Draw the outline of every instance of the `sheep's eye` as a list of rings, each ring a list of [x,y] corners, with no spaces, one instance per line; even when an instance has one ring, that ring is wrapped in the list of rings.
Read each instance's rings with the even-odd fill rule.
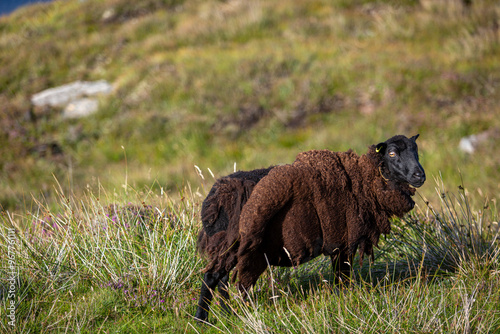
[[[395,153],[397,152],[391,151],[388,153],[389,157],[396,157],[397,154]]]

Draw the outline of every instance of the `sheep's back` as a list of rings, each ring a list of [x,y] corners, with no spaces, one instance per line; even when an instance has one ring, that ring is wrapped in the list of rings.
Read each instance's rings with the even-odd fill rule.
[[[255,186],[274,166],[250,171],[239,171],[219,179],[215,182],[206,198],[202,203],[201,216],[203,227],[208,236],[212,236],[217,232],[227,230],[230,224],[238,224],[241,209],[248,199]]]

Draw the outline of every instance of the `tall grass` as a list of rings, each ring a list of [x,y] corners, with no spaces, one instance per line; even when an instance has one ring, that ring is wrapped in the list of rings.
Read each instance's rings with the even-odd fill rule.
[[[465,273],[480,273],[498,270],[500,255],[500,243],[496,207],[490,209],[487,201],[483,207],[476,211],[472,209],[467,193],[463,186],[458,186],[458,193],[448,193],[441,178],[436,189],[441,203],[440,211],[428,204],[428,212],[424,215],[411,214],[406,217],[401,225],[396,225],[395,242],[399,251],[404,253],[413,261],[420,262],[424,267],[433,272],[451,273],[459,271]]]
[[[17,237],[14,262],[17,270],[18,290],[15,295],[17,308],[17,328],[24,326],[36,331],[47,332],[61,329],[58,325],[61,321],[71,328],[77,323],[71,322],[81,316],[89,321],[87,325],[96,320],[84,314],[102,312],[110,317],[116,310],[116,297],[122,300],[121,307],[144,310],[166,310],[166,305],[175,305],[176,301],[193,282],[200,260],[196,254],[194,243],[196,237],[197,221],[194,217],[198,209],[189,197],[175,203],[165,195],[153,198],[146,194],[137,194],[142,200],[138,205],[130,203],[112,203],[113,198],[103,193],[99,197],[91,193],[83,198],[71,198],[59,192],[59,206],[50,208],[39,202],[36,211],[23,215],[13,215],[8,213],[2,216],[2,230],[0,246],[2,253],[7,254],[7,230],[15,227]],[[72,299],[69,311],[65,305],[78,292],[83,292],[84,296],[90,293],[91,299],[80,304]],[[1,267],[2,287],[7,276],[7,267]],[[3,295],[0,308],[6,310],[7,299]],[[61,313],[68,313],[66,321],[58,319]],[[155,201],[156,205],[144,204],[148,200]],[[95,290],[101,291],[94,295]]]
[[[500,279],[498,241],[498,230],[487,229],[496,217],[494,208],[487,214],[481,214],[470,205],[466,191],[461,188],[456,196],[438,188],[442,204],[441,210],[418,210],[404,220],[393,222],[393,233],[376,253],[378,257],[374,264],[362,267],[354,265],[353,280],[346,286],[334,286],[329,259],[319,258],[297,268],[268,268],[244,301],[235,287],[230,287],[231,299],[228,304],[235,315],[227,316],[215,297],[208,325],[197,324],[193,317],[202,276],[203,261],[195,253],[196,234],[200,226],[198,218],[200,194],[187,188],[174,200],[159,190],[136,191],[128,186],[111,194],[101,187],[81,197],[63,193],[59,186],[57,206],[38,202],[36,208],[24,214],[4,213],[1,217],[0,252],[1,259],[0,276],[0,332],[24,332],[46,333],[74,331],[80,333],[121,332],[156,333],[400,333],[498,332],[500,328]],[[11,301],[16,305],[14,326],[8,323]],[[14,290],[11,295],[11,277],[15,277]],[[12,262],[7,261],[12,254]]]
[[[245,302],[237,293],[233,293],[231,302],[236,316],[228,318],[220,308],[214,308],[214,317],[218,322],[212,326],[222,333],[403,333],[495,332],[500,329],[498,304],[499,298],[498,288],[499,276],[482,281],[479,277],[466,280],[463,276],[455,280],[437,280],[429,282],[421,275],[411,279],[393,282],[387,280],[375,285],[363,280],[357,281],[348,288],[340,289],[333,288],[329,283],[324,283],[312,290],[294,294],[287,294],[285,290],[281,296],[272,300],[255,295]]]
[[[335,287],[331,285],[331,270],[326,259],[319,259],[295,269],[284,269],[270,268],[268,274],[257,285],[249,300],[242,300],[239,294],[233,290],[233,310],[236,316],[227,322],[223,309],[214,309],[214,316],[218,321],[217,330],[226,333],[247,333],[404,333],[495,332],[500,331],[500,296],[498,289],[500,281],[498,229],[490,228],[496,217],[496,207],[485,213],[485,206],[476,212],[471,206],[466,191],[461,185],[457,194],[446,192],[442,180],[437,189],[442,205],[441,210],[436,210],[429,206],[426,213],[414,212],[401,221],[395,221],[393,235],[387,239],[379,255],[379,261],[368,268],[354,267],[354,279],[348,287]]]

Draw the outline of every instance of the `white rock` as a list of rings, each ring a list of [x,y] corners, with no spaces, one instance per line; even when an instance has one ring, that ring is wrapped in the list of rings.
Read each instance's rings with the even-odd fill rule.
[[[112,89],[112,87],[107,81],[103,80],[98,80],[100,81],[89,82],[85,82],[82,86],[83,93],[87,96],[91,96],[101,94],[107,94],[111,93]]]
[[[475,135],[471,135],[471,136],[461,138],[460,142],[459,143],[459,149],[464,152],[471,154],[474,153],[475,149],[475,145],[477,144],[477,139]]]
[[[115,14],[114,8],[113,10],[112,8],[110,9],[105,10],[102,16],[102,20],[105,21],[111,19]]]
[[[84,96],[91,96],[99,94],[108,94],[112,91],[112,86],[104,80],[92,82],[78,81],[57,87],[48,89],[33,95],[31,99],[32,104],[36,106],[44,106],[63,107],[72,101],[76,100]]]
[[[470,154],[474,153],[477,148],[489,140],[493,138],[498,138],[498,132],[496,128],[492,128],[483,132],[465,137],[461,138],[459,145],[459,149],[465,152]]]
[[[74,119],[88,116],[94,113],[98,110],[99,105],[97,100],[88,98],[83,98],[71,102],[67,105],[63,112],[63,118],[70,119]]]

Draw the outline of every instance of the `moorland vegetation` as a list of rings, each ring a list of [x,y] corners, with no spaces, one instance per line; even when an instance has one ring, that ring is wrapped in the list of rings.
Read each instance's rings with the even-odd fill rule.
[[[106,0],[85,1],[67,0],[28,6],[0,19],[0,197],[1,210],[0,257],[0,331],[48,333],[70,331],[85,333],[113,332],[314,333],[399,333],[500,332],[500,286],[497,197],[498,191],[500,109],[500,7],[496,1],[371,0],[299,1]],[[353,284],[343,288],[334,286],[329,259],[321,257],[296,269],[271,269],[262,275],[246,302],[240,299],[237,290],[230,286],[231,302],[235,315],[229,317],[215,304],[206,327],[198,327],[193,318],[204,262],[196,252],[196,236],[201,226],[200,205],[215,179],[237,169],[246,170],[293,161],[298,152],[314,149],[366,152],[367,146],[396,134],[411,136],[419,133],[419,155],[429,180],[416,194],[417,208],[405,218],[392,221],[392,233],[381,241],[374,264],[359,267],[354,260]],[[106,80],[113,85],[113,93],[100,98],[98,112],[85,118],[66,120],[56,108],[32,108],[29,98],[39,91],[78,80]],[[458,149],[462,137],[483,134],[472,154]],[[16,305],[14,326],[9,325],[11,300]]]

